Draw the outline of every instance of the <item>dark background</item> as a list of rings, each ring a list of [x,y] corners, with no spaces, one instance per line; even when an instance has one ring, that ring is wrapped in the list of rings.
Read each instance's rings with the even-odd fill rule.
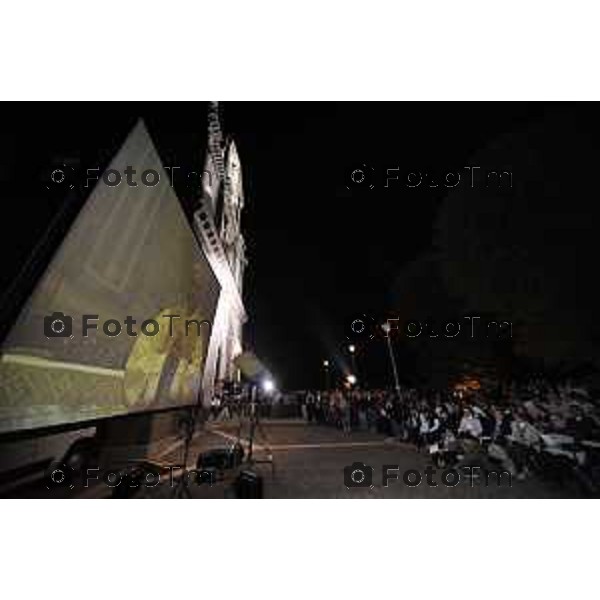
[[[404,271],[433,251],[443,258],[450,252],[436,244],[435,229],[441,206],[450,212],[472,212],[477,219],[464,233],[465,243],[478,237],[493,239],[494,245],[517,257],[517,245],[539,251],[534,273],[543,280],[539,294],[550,298],[569,272],[579,273],[579,287],[565,280],[569,305],[556,307],[559,316],[543,314],[545,327],[556,329],[564,311],[576,312],[595,303],[595,236],[597,209],[595,137],[599,128],[595,105],[585,104],[491,103],[343,103],[225,104],[224,117],[237,138],[245,170],[248,204],[245,223],[251,261],[246,285],[249,314],[248,336],[287,385],[323,385],[322,359],[332,357],[344,373],[350,368],[343,329],[349,315],[359,312],[397,316],[402,308]],[[435,174],[428,183],[441,183],[444,174],[451,171],[466,173],[465,166],[485,164],[487,158],[492,166],[512,169],[516,188],[502,198],[465,188],[464,182],[451,199],[445,186],[409,188],[397,182],[384,187],[386,168],[400,167],[400,176],[413,170]],[[358,370],[374,384],[389,384],[391,377],[383,339],[357,347]],[[520,306],[536,300],[527,291],[528,270],[517,260],[505,268],[508,287],[526,285],[515,301]],[[363,162],[374,169],[375,189],[346,188],[351,170]],[[409,379],[418,365],[413,348],[394,339],[402,378]],[[430,275],[422,274],[418,297],[404,309],[417,315],[418,307],[429,302]],[[493,216],[498,200],[504,212],[504,229],[490,236],[483,221]],[[496,259],[490,256],[489,267],[483,264],[479,283],[494,287]],[[557,257],[550,251],[553,245],[573,243],[572,252]],[[458,308],[481,312],[488,307],[476,298]],[[429,316],[445,312],[446,297],[429,307]],[[566,213],[574,220],[568,231],[560,231]],[[532,353],[539,359],[545,355],[545,345]],[[454,261],[457,279],[464,269]],[[454,345],[449,353],[457,355],[462,350]],[[495,291],[502,299],[502,281]],[[544,223],[550,213],[556,222]],[[591,314],[585,325],[593,326]]]
[[[591,356],[595,347],[597,185],[596,180],[597,109],[591,104],[490,103],[221,103],[224,129],[236,139],[241,157],[246,198],[243,226],[250,260],[245,281],[245,301],[249,317],[245,340],[270,367],[280,385],[291,389],[324,384],[322,361],[327,358],[336,365],[338,375],[350,371],[345,328],[349,316],[366,311],[380,321],[387,315],[410,318],[431,300],[440,269],[447,289],[427,309],[434,316],[450,306],[455,296],[460,297],[456,309],[498,312],[506,305],[509,316],[538,313],[540,322],[555,327],[554,314],[563,325],[559,338],[572,337],[575,345]],[[33,112],[25,105],[4,105],[1,118],[0,169],[5,203],[2,242],[2,290],[8,290],[32,246],[65,199],[44,191],[39,179],[50,162],[68,157],[86,165],[107,163],[139,116],[145,117],[165,163],[198,165],[206,137],[205,110],[203,103],[152,104],[148,103],[106,104],[39,104]],[[467,189],[465,167],[482,161],[512,170],[515,184],[509,194]],[[390,385],[389,363],[382,338],[357,346],[359,378],[375,385]],[[424,378],[431,374],[433,362],[407,343],[394,339],[402,379],[408,381],[425,363]],[[401,179],[410,171],[428,172],[428,180],[412,190],[401,181],[384,188],[386,168],[398,168]],[[349,174],[362,163],[372,168],[374,189],[351,185]],[[534,264],[540,302],[537,307],[535,294],[513,291],[531,277]],[[460,190],[447,190],[441,178],[449,171],[462,173]],[[433,253],[437,256],[433,275],[418,262]],[[454,214],[475,214],[471,225],[451,223]],[[420,273],[411,303],[404,304],[415,270]],[[559,315],[585,315],[576,327]],[[545,344],[528,353],[544,359]],[[451,241],[437,232],[452,231]],[[520,257],[507,267],[506,257]],[[496,304],[488,299],[493,286]],[[460,355],[462,351],[457,345],[450,352]],[[478,247],[474,257],[467,252]]]

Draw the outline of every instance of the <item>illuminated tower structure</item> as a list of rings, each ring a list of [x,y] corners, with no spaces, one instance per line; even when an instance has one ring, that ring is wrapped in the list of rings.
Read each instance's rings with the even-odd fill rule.
[[[239,379],[239,373],[233,361],[242,351],[242,329],[247,317],[242,298],[244,272],[247,262],[244,238],[241,232],[241,215],[244,205],[241,164],[235,143],[224,135],[220,124],[218,103],[211,102],[208,111],[208,139],[198,208],[194,214],[194,224],[202,240],[203,248],[221,287],[203,377],[204,399],[206,403],[216,381],[226,379]]]

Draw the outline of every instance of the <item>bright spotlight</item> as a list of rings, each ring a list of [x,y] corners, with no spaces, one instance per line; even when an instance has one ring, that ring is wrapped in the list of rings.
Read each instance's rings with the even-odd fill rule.
[[[349,348],[350,353],[354,353],[355,351],[355,346],[353,345],[349,345],[348,350]]]
[[[355,376],[351,374],[346,377],[347,382],[351,385],[353,385],[355,384],[357,380]]]
[[[274,383],[271,379],[267,379],[263,381],[263,390],[268,393],[271,392],[275,389],[275,385]]]
[[[326,368],[329,367],[329,362],[328,360],[324,360],[323,362],[323,366]]]

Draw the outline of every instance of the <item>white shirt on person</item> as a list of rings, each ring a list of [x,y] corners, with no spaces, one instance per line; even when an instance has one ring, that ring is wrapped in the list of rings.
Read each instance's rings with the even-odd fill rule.
[[[459,433],[466,433],[470,435],[475,438],[481,437],[482,431],[482,427],[479,418],[473,416],[469,414],[464,416],[461,420],[459,427]]]

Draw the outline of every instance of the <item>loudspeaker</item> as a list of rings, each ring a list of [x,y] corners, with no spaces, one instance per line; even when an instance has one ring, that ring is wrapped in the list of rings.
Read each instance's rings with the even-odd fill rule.
[[[239,444],[229,448],[222,448],[210,450],[199,454],[197,461],[197,469],[201,470],[209,468],[214,468],[220,470],[225,470],[233,468],[240,465],[244,457],[244,452],[243,447]]]
[[[233,485],[235,496],[237,498],[253,498],[258,499],[263,498],[263,477],[252,471],[242,471],[236,479]]]

